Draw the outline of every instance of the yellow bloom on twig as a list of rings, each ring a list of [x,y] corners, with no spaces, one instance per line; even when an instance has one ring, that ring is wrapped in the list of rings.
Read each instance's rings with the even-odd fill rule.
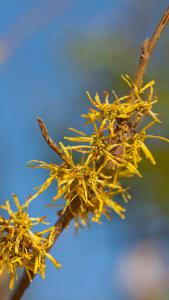
[[[5,205],[0,205],[0,209],[5,210],[8,214],[10,218],[7,219],[0,215],[0,275],[5,267],[10,275],[10,289],[13,289],[15,280],[18,278],[17,273],[17,268],[24,268],[31,282],[32,279],[31,274],[35,274],[40,273],[43,278],[45,278],[46,258],[47,257],[52,261],[57,268],[60,268],[61,266],[48,252],[54,241],[54,229],[56,228],[52,227],[40,232],[33,232],[32,228],[40,223],[47,224],[49,223],[44,222],[45,217],[39,218],[31,218],[28,213],[28,201],[23,205],[21,205],[16,195],[13,194],[13,199],[17,209],[16,211],[13,211],[11,207],[10,202],[7,200]],[[49,233],[48,238],[43,237],[45,233]]]
[[[95,162],[91,168],[90,163],[90,158],[88,161],[87,158],[84,164],[74,164],[70,167],[65,164],[58,166],[53,164],[49,164],[42,162],[36,161],[32,161],[32,167],[49,169],[50,173],[49,178],[47,178],[46,182],[42,185],[34,196],[37,196],[43,192],[49,187],[48,183],[52,184],[52,181],[56,180],[58,184],[57,194],[53,198],[52,202],[56,201],[62,197],[66,202],[62,214],[69,205],[69,207],[75,216],[77,213],[73,211],[72,204],[76,198],[80,202],[80,206],[78,212],[78,215],[83,219],[83,223],[85,223],[85,219],[89,219],[88,218],[85,212],[94,214],[93,220],[98,222],[102,214],[108,215],[107,214],[110,209],[112,209],[123,218],[125,209],[120,205],[113,200],[112,197],[117,194],[125,194],[125,189],[121,187],[115,177],[113,182],[111,182],[109,177],[105,178],[104,173],[101,177],[101,170],[97,168]]]

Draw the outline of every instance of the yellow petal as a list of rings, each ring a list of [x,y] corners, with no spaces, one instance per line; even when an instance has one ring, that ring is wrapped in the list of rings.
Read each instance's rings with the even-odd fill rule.
[[[132,163],[128,162],[126,166],[128,170],[140,177],[142,177],[142,176],[138,170],[137,169]]]
[[[145,144],[141,141],[140,140],[140,144],[142,149],[144,153],[148,160],[149,159],[152,163],[154,166],[156,164],[156,162],[152,154]]]
[[[46,253],[46,257],[48,257],[52,262],[55,266],[57,268],[61,268],[62,266],[50,253]]]

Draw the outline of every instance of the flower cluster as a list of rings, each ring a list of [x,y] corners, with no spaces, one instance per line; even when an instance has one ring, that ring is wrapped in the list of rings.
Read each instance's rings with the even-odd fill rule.
[[[90,135],[73,128],[68,129],[75,134],[73,137],[64,137],[70,144],[64,145],[61,141],[58,147],[49,136],[46,126],[41,119],[38,120],[43,136],[51,148],[60,156],[63,161],[61,164],[47,163],[42,161],[34,160],[30,163],[31,167],[46,169],[49,171],[49,175],[45,182],[40,186],[35,194],[27,199],[25,204],[21,205],[16,195],[12,196],[17,209],[13,211],[9,201],[7,200],[5,205],[0,205],[0,209],[5,210],[9,216],[7,219],[0,215],[0,275],[5,267],[10,275],[10,288],[12,289],[15,281],[18,277],[17,272],[18,268],[24,268],[30,281],[35,274],[40,273],[43,278],[45,277],[46,257],[50,259],[58,269],[60,265],[49,253],[57,235],[57,230],[55,226],[39,232],[33,232],[32,228],[40,223],[49,224],[43,221],[46,218],[31,218],[28,213],[28,208],[33,199],[42,193],[55,181],[57,182],[57,190],[51,202],[54,203],[60,198],[64,199],[61,215],[69,211],[74,219],[76,229],[80,224],[84,225],[88,224],[91,216],[92,221],[100,223],[103,214],[110,220],[113,212],[117,213],[121,218],[125,219],[125,208],[121,203],[121,199],[126,203],[131,197],[127,188],[123,186],[122,182],[128,177],[137,176],[142,177],[139,166],[144,156],[151,161],[152,165],[156,163],[154,158],[146,143],[147,138],[157,138],[168,142],[169,140],[165,138],[148,134],[148,130],[156,123],[160,123],[158,116],[152,109],[157,100],[153,94],[154,80],[143,86],[138,88],[126,74],[123,78],[129,87],[129,94],[123,97],[119,97],[113,92],[113,101],[107,91],[102,100],[97,92],[94,98],[87,92],[88,99],[92,105],[87,114],[81,115],[86,121],[85,125],[92,124],[92,131]],[[76,152],[80,153],[81,157],[77,164],[74,156]],[[43,236],[48,233],[47,237]]]
[[[79,217],[83,225],[89,222],[89,214],[92,214],[92,221],[100,222],[101,215],[105,215],[110,218],[113,210],[124,219],[125,208],[118,203],[119,199],[116,195],[121,195],[126,203],[130,197],[128,193],[128,189],[123,187],[121,183],[122,179],[128,177],[135,175],[142,177],[139,169],[139,165],[143,158],[143,154],[155,165],[155,159],[145,143],[147,138],[158,138],[167,141],[169,140],[162,137],[151,135],[147,133],[148,129],[156,123],[160,123],[159,116],[152,111],[152,107],[157,101],[153,94],[154,80],[139,89],[126,74],[123,78],[130,88],[129,94],[123,97],[119,97],[113,92],[114,98],[112,102],[107,91],[102,102],[97,92],[94,98],[87,92],[88,97],[93,107],[90,107],[88,113],[81,116],[87,120],[86,124],[93,124],[93,131],[90,135],[73,128],[68,128],[77,135],[73,137],[65,137],[66,140],[77,143],[74,145],[64,145],[60,142],[60,150],[65,158],[63,164],[59,165],[47,163],[40,161],[32,161],[35,168],[44,168],[50,171],[49,176],[44,184],[38,190],[34,197],[42,193],[52,182],[56,180],[58,184],[57,192],[53,199],[53,203],[61,197],[64,199],[65,203],[62,213],[69,207],[73,214],[77,225]],[[82,156],[79,164],[74,162],[73,152],[80,152]],[[75,201],[79,203],[78,210],[73,211],[73,204]],[[146,124],[141,128],[140,123],[144,118]]]
[[[13,199],[17,209],[16,211],[13,211],[8,200],[7,200],[5,205],[1,205],[0,209],[5,210],[9,216],[8,220],[1,215],[0,216],[0,275],[4,268],[10,273],[10,289],[13,289],[15,280],[18,278],[17,273],[17,268],[25,268],[30,281],[32,280],[31,274],[35,274],[40,273],[43,278],[45,277],[45,272],[46,264],[45,260],[47,256],[54,264],[58,269],[61,266],[48,252],[54,241],[54,227],[49,228],[43,231],[33,233],[32,228],[40,223],[49,224],[43,221],[45,217],[39,218],[31,218],[28,213],[28,202],[21,206],[19,201],[16,195],[13,195]],[[47,232],[49,233],[48,238],[43,237]]]

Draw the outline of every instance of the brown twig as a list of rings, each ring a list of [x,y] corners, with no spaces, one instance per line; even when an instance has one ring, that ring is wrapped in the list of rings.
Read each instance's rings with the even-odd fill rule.
[[[146,39],[143,44],[141,51],[140,59],[138,68],[136,72],[135,80],[134,81],[136,86],[139,87],[142,83],[143,77],[145,73],[147,68],[148,62],[157,43],[161,35],[161,34],[166,27],[169,21],[169,6],[165,11],[151,38]]]
[[[66,164],[70,164],[69,163],[66,158],[66,157],[62,151],[58,146],[52,139],[49,135],[48,132],[47,128],[45,124],[41,118],[39,117],[37,117],[37,119],[42,135],[44,138],[46,142],[49,146],[51,148],[59,155],[64,162],[66,162]]]
[[[138,88],[141,85],[147,66],[150,57],[155,46],[157,42],[160,37],[161,33],[167,25],[167,24],[169,20],[169,7],[168,7],[165,12],[160,22],[154,32],[154,33],[150,39],[145,40],[145,41],[142,48],[139,65],[136,74],[135,79],[135,83]],[[68,226],[70,222],[73,218],[72,212],[68,206],[64,213],[59,218],[55,225],[56,230],[55,241],[56,241],[64,229]],[[38,117],[38,122],[43,136],[49,146],[67,163],[66,159],[63,153],[59,148],[48,135],[48,132],[46,127],[42,120]],[[28,287],[29,287],[30,283],[29,279],[26,274],[25,271],[18,285],[11,298],[11,300],[20,300]],[[74,209],[73,211],[78,210],[78,209],[80,205],[78,200],[77,198],[75,202],[74,200]],[[36,277],[34,276],[36,275],[32,274],[32,278]]]

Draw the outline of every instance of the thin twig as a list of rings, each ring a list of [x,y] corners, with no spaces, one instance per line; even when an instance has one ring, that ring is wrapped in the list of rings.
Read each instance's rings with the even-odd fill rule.
[[[51,148],[60,156],[62,160],[66,162],[66,164],[69,164],[66,158],[66,157],[62,151],[58,146],[52,139],[49,135],[48,132],[47,128],[45,124],[41,118],[39,117],[37,117],[37,119],[42,135],[44,138],[46,142],[49,146]]]
[[[169,7],[168,7],[165,12],[160,22],[154,32],[154,33],[151,38],[146,40],[143,45],[141,53],[139,65],[136,74],[135,79],[135,83],[138,88],[141,85],[147,66],[150,57],[155,46],[157,42],[160,37],[161,33],[167,25],[169,20]],[[56,241],[64,229],[68,226],[70,222],[73,218],[72,211],[68,206],[64,213],[59,218],[55,225],[56,229],[55,241]],[[42,120],[38,117],[38,122],[43,136],[49,146],[67,163],[65,160],[64,154],[62,152],[59,148],[48,135],[48,132],[46,127]],[[30,283],[29,279],[25,271],[18,285],[11,298],[11,300],[20,300],[28,287],[29,287]],[[78,197],[74,203],[74,211],[79,209],[80,203],[79,205]],[[34,276],[36,275],[32,274],[32,278],[36,277]]]
[[[135,80],[134,81],[136,86],[139,87],[142,83],[143,77],[145,73],[147,68],[148,62],[157,43],[161,35],[161,34],[166,27],[169,21],[169,6],[165,11],[151,38],[146,39],[143,44],[141,51],[140,59],[138,68],[136,72]]]

